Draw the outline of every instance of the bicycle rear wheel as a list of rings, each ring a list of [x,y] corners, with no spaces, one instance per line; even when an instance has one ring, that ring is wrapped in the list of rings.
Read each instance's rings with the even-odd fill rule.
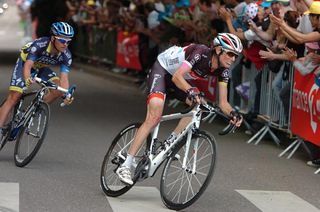
[[[189,206],[197,200],[205,190],[209,184],[213,174],[216,161],[216,144],[214,138],[205,132],[201,131],[192,135],[192,138],[189,151],[186,153],[186,137],[174,150],[166,162],[161,178],[160,188],[160,192],[162,200],[167,207],[174,210],[180,210]],[[182,167],[185,155],[187,154],[186,167]]]
[[[25,123],[22,127],[17,138],[14,150],[14,160],[17,167],[23,167],[30,163],[35,156],[39,150],[43,142],[46,135],[50,117],[50,112],[48,104],[44,103],[40,103],[40,104],[31,115],[31,116],[26,118],[27,121]]]
[[[104,193],[108,196],[116,197],[121,195],[127,192],[133,185],[126,185],[121,182],[118,177],[116,173],[117,168],[123,163],[125,159],[131,143],[136,135],[138,129],[141,125],[140,123],[136,123],[128,126],[119,132],[112,142],[104,158],[101,168],[100,179],[101,187]],[[135,161],[138,162],[144,154],[146,149],[146,141],[135,156]]]

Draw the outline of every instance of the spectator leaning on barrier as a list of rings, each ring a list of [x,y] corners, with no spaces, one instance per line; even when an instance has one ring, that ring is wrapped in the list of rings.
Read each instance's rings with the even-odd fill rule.
[[[285,114],[288,118],[289,112],[290,92],[291,88],[289,84],[284,83],[288,81],[289,77],[290,66],[289,62],[285,62],[291,60],[290,54],[287,52],[293,51],[296,57],[300,58],[304,56],[304,44],[296,44],[290,41],[285,38],[285,43],[281,46],[277,44],[275,48],[264,51],[260,51],[259,54],[262,58],[269,60],[268,66],[271,72],[278,73],[273,80],[272,87],[276,95],[282,100],[285,110]],[[295,29],[299,24],[299,15],[297,11],[287,11],[284,16],[284,21],[289,25]],[[278,37],[283,36],[280,31],[277,34]],[[282,98],[279,97],[280,93]]]
[[[314,31],[310,33],[304,34],[295,30],[295,29],[291,27],[287,24],[281,19],[272,15],[271,14],[271,19],[273,24],[279,27],[279,28],[283,33],[283,34],[291,40],[296,42],[297,43],[303,43],[316,41],[320,41],[320,12],[320,2],[316,1],[314,1],[311,5],[308,11],[305,12],[305,14],[309,14],[309,18],[312,25]]]
[[[266,47],[270,46],[270,43],[265,41],[256,35],[254,31],[251,28],[245,31],[235,29],[232,22],[232,13],[224,8],[219,9],[222,19],[226,21],[229,31],[233,33],[239,37],[243,42],[247,43],[246,47],[244,51],[245,59],[253,63],[258,70],[263,69],[266,60],[261,58],[258,53],[261,49],[262,50],[266,49]],[[251,23],[251,24],[255,23],[254,26],[262,28],[262,23],[265,19],[264,12],[264,8],[259,6],[255,3],[251,3],[246,6],[246,16],[247,24]],[[256,114],[259,112],[259,108],[260,102],[259,104],[261,82],[260,78],[261,72],[259,72],[255,80],[256,84],[256,92],[254,108],[250,108],[250,113]],[[233,81],[236,82],[235,85],[236,86],[241,82],[233,77]],[[241,77],[241,73],[238,77]]]

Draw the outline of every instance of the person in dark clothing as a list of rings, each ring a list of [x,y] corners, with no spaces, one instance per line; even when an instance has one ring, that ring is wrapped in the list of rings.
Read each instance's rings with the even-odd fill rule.
[[[59,21],[65,21],[68,12],[68,8],[66,4],[65,0],[35,0],[32,4],[31,9],[32,20],[37,20],[38,22],[36,30],[36,35],[37,37],[50,36],[50,27],[52,23]]]

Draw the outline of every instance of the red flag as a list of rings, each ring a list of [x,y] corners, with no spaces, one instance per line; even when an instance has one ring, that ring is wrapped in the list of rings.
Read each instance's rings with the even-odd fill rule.
[[[134,33],[130,33],[122,31],[118,31],[117,38],[117,45],[116,60],[116,64],[120,67],[133,69],[137,70],[141,70],[142,69],[139,58],[139,45],[138,47],[139,42],[139,38],[138,34]]]

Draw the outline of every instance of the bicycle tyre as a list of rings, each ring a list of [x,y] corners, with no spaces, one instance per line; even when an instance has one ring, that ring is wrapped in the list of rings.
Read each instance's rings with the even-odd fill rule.
[[[14,157],[15,165],[19,167],[23,167],[30,163],[38,152],[43,142],[47,132],[50,116],[50,109],[47,103],[42,102],[35,110],[35,113],[26,118],[27,120],[20,131],[15,144],[14,153]],[[27,145],[27,149],[25,153],[21,151],[24,145]],[[40,126],[44,127],[38,133],[38,127],[42,127]],[[27,138],[23,138],[26,134]],[[32,141],[29,137],[33,137]],[[30,145],[33,146],[30,149]],[[34,135],[37,134],[37,136]],[[43,115],[43,120],[42,118]]]
[[[129,125],[120,131],[117,135],[113,140],[106,154],[102,163],[100,175],[100,181],[101,187],[103,191],[107,196],[116,197],[121,195],[125,193],[130,190],[135,183],[135,181],[133,185],[126,185],[121,182],[118,177],[116,173],[117,168],[121,165],[124,160],[120,161],[119,157],[116,156],[120,151],[125,156],[130,146],[129,144],[133,141],[135,135],[138,129],[141,125],[141,123],[135,123]],[[146,141],[135,157],[137,163],[139,158],[143,156],[146,148]]]
[[[191,167],[187,170],[183,170],[182,166],[185,149],[186,137],[181,142],[179,146],[178,144],[168,159],[163,170],[160,183],[160,192],[163,203],[170,209],[179,210],[186,208],[195,202],[203,193],[209,185],[213,175],[216,162],[216,143],[214,137],[203,131],[198,131],[197,133],[193,134],[187,160],[187,167]],[[192,147],[196,139],[198,141],[197,162],[197,166],[195,174],[192,174],[193,156],[193,151]],[[199,185],[199,189],[192,188],[193,184],[195,186]],[[204,168],[208,167],[206,174]]]

